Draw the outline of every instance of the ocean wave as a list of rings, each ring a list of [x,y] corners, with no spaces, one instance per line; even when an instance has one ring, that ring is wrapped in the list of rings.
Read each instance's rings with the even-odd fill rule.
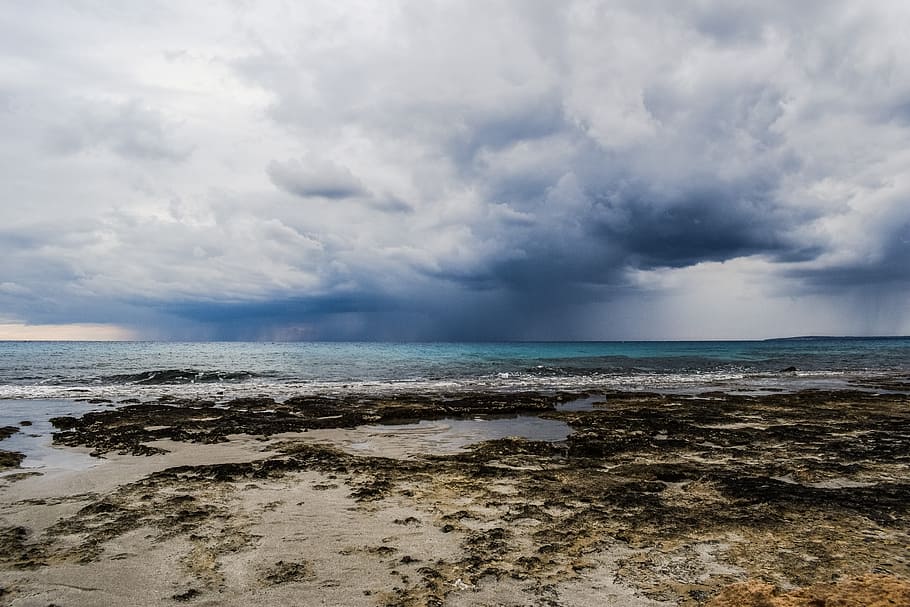
[[[170,385],[208,383],[235,383],[247,381],[260,376],[259,374],[247,371],[204,371],[192,369],[166,369],[162,370],[152,370],[135,373],[113,375],[101,378],[102,383],[148,385]]]

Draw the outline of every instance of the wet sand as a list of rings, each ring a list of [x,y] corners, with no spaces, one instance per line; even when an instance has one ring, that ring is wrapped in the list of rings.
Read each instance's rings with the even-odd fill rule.
[[[124,406],[55,421],[59,446],[100,457],[98,465],[83,470],[13,470],[0,476],[0,600],[11,605],[248,605],[620,605],[910,605],[910,398],[900,394],[808,391],[795,394],[678,396],[640,393],[576,394],[492,394],[342,398],[244,399],[221,404],[181,401]],[[511,419],[529,438],[504,438],[500,427]]]

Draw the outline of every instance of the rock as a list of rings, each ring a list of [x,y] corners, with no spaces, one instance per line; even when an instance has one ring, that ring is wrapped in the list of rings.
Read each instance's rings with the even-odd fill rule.
[[[69,430],[75,428],[79,422],[79,419],[71,416],[62,416],[58,417],[54,417],[49,420],[54,427],[61,430]]]
[[[796,372],[799,370],[794,366],[790,366],[788,367],[780,370],[779,373],[791,373]]]
[[[24,458],[24,454],[4,450],[0,450],[0,469],[18,467]]]
[[[279,561],[271,566],[263,570],[261,576],[261,581],[269,585],[276,585],[291,582],[297,582],[307,580],[316,577],[312,565],[307,561],[293,562]]]
[[[181,593],[174,594],[171,598],[176,601],[181,602],[187,602],[195,598],[201,594],[197,589],[191,588]]]

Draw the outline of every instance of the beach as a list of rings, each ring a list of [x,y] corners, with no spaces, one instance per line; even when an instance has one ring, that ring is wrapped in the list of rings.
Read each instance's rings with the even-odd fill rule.
[[[906,387],[893,382],[877,388],[750,393],[538,392],[318,396],[241,398],[220,402],[165,397],[146,403],[97,403],[95,412],[54,418],[56,449],[97,459],[95,465],[68,470],[11,468],[0,479],[0,599],[11,605],[241,605],[254,601],[278,605],[814,605],[827,596],[881,605],[910,605],[910,410]]]

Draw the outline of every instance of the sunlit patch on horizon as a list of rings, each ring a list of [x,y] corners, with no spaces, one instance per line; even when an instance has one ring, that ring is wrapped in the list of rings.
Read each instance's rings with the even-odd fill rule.
[[[90,323],[46,324],[37,325],[20,323],[0,322],[0,341],[125,341],[135,339],[136,335],[134,331],[117,325]]]

